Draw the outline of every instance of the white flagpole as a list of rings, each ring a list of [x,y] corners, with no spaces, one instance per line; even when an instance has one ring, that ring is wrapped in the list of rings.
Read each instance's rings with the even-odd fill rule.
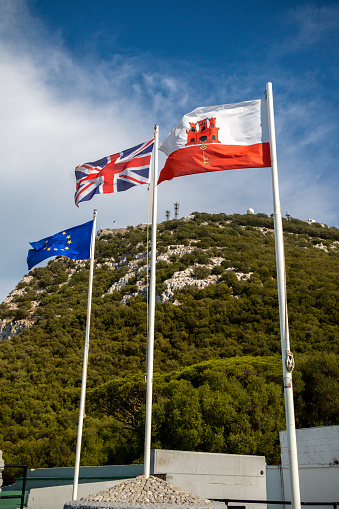
[[[154,344],[154,328],[155,306],[156,269],[156,239],[157,217],[157,189],[158,167],[158,144],[159,126],[155,124],[154,131],[154,145],[152,163],[152,231],[151,254],[150,294],[149,309],[148,339],[147,360],[147,376],[146,409],[145,432],[144,459],[144,476],[149,479],[150,471],[151,434],[152,402],[153,370]]]
[[[289,454],[289,467],[291,490],[291,495],[292,509],[300,509],[301,505],[300,500],[300,492],[296,436],[292,379],[292,371],[294,366],[293,355],[290,350],[287,307],[286,282],[282,220],[279,193],[275,131],[273,101],[272,83],[268,82],[266,86],[267,104],[269,131],[273,195],[275,240],[276,257],[278,288],[282,354],[283,366],[284,390],[287,433],[287,437]]]
[[[94,260],[96,225],[97,210],[94,210],[93,215],[93,224],[91,241],[90,260],[89,288],[88,291],[87,317],[86,324],[86,335],[84,351],[82,380],[78,426],[77,439],[76,454],[74,476],[72,500],[77,500],[77,496],[79,475],[80,456],[81,448],[82,433],[84,413],[86,388],[87,370],[88,361],[89,343],[90,321],[91,312],[92,290],[93,282]]]

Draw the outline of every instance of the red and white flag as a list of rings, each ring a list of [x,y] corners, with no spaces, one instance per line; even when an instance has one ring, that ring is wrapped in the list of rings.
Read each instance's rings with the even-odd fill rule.
[[[168,156],[164,167],[160,173],[158,183],[175,177],[199,173],[235,169],[271,167],[266,99],[211,107],[200,107],[185,115],[160,146],[160,150]]]

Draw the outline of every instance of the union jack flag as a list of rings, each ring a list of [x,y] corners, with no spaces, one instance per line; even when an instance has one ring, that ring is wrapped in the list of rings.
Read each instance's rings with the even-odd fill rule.
[[[154,142],[154,139],[123,151],[103,158],[97,161],[83,164],[76,167],[75,172],[76,182],[75,203],[78,207],[81,201],[89,201],[95,194],[119,192],[124,191],[136,185],[149,183],[149,171]]]

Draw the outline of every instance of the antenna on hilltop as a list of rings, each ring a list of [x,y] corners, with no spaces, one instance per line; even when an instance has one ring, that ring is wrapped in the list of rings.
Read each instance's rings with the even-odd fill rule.
[[[170,218],[170,210],[166,210],[165,213],[167,222]]]
[[[178,219],[179,209],[179,203],[177,202],[175,203],[174,204],[174,218],[177,219]]]

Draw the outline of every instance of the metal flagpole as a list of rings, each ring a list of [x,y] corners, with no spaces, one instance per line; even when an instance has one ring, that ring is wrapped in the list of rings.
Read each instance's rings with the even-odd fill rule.
[[[87,368],[88,362],[89,342],[90,322],[91,310],[92,292],[93,280],[94,258],[96,227],[96,221],[97,211],[94,209],[93,216],[93,224],[91,241],[90,260],[89,288],[88,291],[87,317],[86,324],[86,335],[84,351],[82,380],[78,426],[77,439],[76,454],[74,476],[72,500],[77,500],[77,496],[79,475],[80,456],[81,448],[82,433],[84,413],[86,388]]]
[[[287,436],[289,455],[289,467],[291,490],[292,509],[301,509],[297,449],[293,396],[292,377],[292,371],[294,367],[293,355],[290,350],[287,308],[286,281],[283,236],[281,209],[279,195],[277,161],[273,101],[272,83],[268,82],[266,88],[268,118],[271,161],[274,213],[275,244],[278,287],[281,341],[283,367],[285,410],[286,416]]]
[[[147,376],[146,409],[145,432],[144,459],[144,476],[149,479],[150,471],[151,434],[152,401],[153,369],[154,337],[155,298],[156,274],[156,239],[157,217],[157,188],[158,166],[158,144],[159,126],[155,124],[154,131],[154,144],[152,164],[152,230],[151,253],[150,295],[149,300],[148,344],[147,355]]]

